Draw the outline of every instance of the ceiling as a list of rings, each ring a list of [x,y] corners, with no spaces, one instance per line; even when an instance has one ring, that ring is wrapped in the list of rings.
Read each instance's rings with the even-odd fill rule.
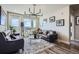
[[[26,12],[27,14],[30,7],[32,11],[32,5],[34,4],[2,4],[4,10],[6,11],[15,12],[23,14],[25,10]],[[42,13],[47,12],[45,13],[52,12],[56,11],[56,10],[64,7],[68,5],[69,4],[37,4],[36,9],[36,10],[38,13],[38,9],[42,9]]]

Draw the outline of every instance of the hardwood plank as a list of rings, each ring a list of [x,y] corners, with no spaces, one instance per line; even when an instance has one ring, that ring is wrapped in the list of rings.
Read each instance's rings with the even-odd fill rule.
[[[47,50],[48,52],[52,54],[56,54],[56,53],[48,49]]]
[[[60,54],[64,54],[66,53],[62,51],[56,47],[54,47],[50,48],[50,49],[59,54],[62,53]]]
[[[41,54],[79,54],[79,51],[73,48],[69,48],[71,49],[58,45],[54,45],[56,46],[53,46],[46,48],[39,52]]]
[[[46,50],[45,51],[49,54],[54,54],[56,53],[48,49]]]
[[[73,50],[60,46],[56,46],[58,47],[65,50],[67,52],[68,51],[71,55],[72,53],[77,54],[79,52],[76,52]]]
[[[62,51],[66,54],[69,54],[69,50],[68,52],[67,50],[56,47],[58,49]]]

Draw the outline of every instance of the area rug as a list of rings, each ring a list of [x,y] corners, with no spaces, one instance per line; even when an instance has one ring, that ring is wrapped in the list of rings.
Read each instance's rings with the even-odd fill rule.
[[[53,46],[55,45],[52,43],[50,43],[42,39],[31,39],[27,38],[25,39],[24,40],[24,53],[27,54],[35,54],[42,50],[43,49]]]

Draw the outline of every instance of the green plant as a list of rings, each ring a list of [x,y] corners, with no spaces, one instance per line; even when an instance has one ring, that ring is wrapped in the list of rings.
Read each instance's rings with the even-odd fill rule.
[[[13,33],[17,32],[15,31],[17,30],[13,29]]]
[[[13,28],[14,27],[10,26],[10,30],[13,30]]]
[[[10,29],[14,34],[16,31],[13,26],[10,26]]]

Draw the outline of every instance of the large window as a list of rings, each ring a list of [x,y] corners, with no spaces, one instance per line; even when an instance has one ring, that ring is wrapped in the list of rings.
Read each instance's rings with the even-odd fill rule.
[[[32,19],[24,19],[24,27],[29,28],[35,28],[36,26],[36,20]]]
[[[11,26],[13,26],[17,27],[21,24],[19,23],[20,21],[20,17],[15,15],[11,16]]]
[[[22,28],[24,30],[28,30],[36,28],[37,24],[36,26],[36,17],[34,16],[35,17],[32,16],[28,17],[30,16],[22,17],[24,16],[16,13],[11,13],[11,12],[8,14],[9,18],[8,16],[9,20],[9,25],[14,27],[17,31],[20,30],[21,32]],[[23,22],[23,27],[21,27],[21,22]]]
[[[13,18],[11,22],[11,25],[14,26],[19,26],[19,20],[15,18]]]
[[[24,19],[24,27],[31,28],[32,27],[31,24],[31,19]]]
[[[1,25],[5,25],[6,17],[2,15],[1,18]]]
[[[36,26],[36,20],[33,20],[33,28],[37,27]]]
[[[6,25],[6,22],[7,18],[5,17],[7,17],[5,12],[3,12],[5,11],[1,9],[1,16],[0,25]]]

